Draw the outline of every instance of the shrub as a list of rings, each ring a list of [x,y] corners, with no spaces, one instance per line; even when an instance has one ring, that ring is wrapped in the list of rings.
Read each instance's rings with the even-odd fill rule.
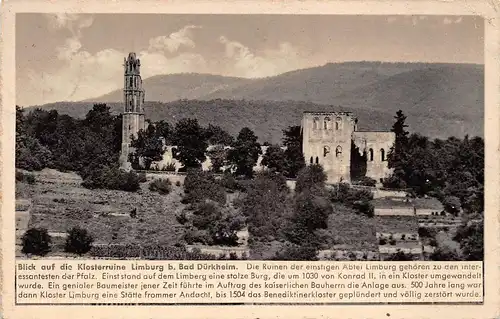
[[[183,237],[186,243],[190,245],[194,244],[199,243],[206,245],[210,245],[214,244],[207,230],[192,229],[188,229],[184,234],[184,237]]]
[[[186,240],[198,240],[203,239],[203,243],[210,245],[214,244],[221,245],[234,246],[238,244],[238,238],[236,234],[244,225],[244,220],[242,216],[232,214],[229,210],[223,210],[218,203],[211,201],[196,204],[192,215],[190,219],[192,224],[195,229],[193,229]],[[180,216],[181,222],[184,217]],[[186,216],[186,222],[189,220]]]
[[[88,252],[92,248],[92,244],[94,240],[92,236],[88,232],[87,230],[81,228],[75,227],[68,231],[68,236],[66,240],[65,249],[66,252],[75,253],[79,255],[82,255]]]
[[[240,187],[237,180],[230,174],[228,173],[224,173],[220,181],[220,183],[228,192],[232,192],[236,191],[240,189]]]
[[[396,244],[396,240],[392,238],[389,240],[390,245],[395,245]]]
[[[90,189],[110,189],[127,191],[132,192],[136,191],[140,188],[139,181],[139,176],[134,171],[126,172],[120,169],[116,166],[104,166],[94,165],[93,167],[89,167],[80,173],[83,179],[82,187],[83,186]]]
[[[272,260],[276,260],[287,261],[289,260],[294,261],[313,261],[317,260],[317,251],[316,247],[308,245],[298,245],[287,243],[283,248],[276,253]]]
[[[458,261],[462,260],[461,256],[455,251],[450,249],[446,247],[442,247],[435,249],[435,251],[430,255],[429,259],[433,261]]]
[[[180,181],[176,181],[175,185],[178,187],[182,186],[181,182]]]
[[[349,184],[343,183],[338,183],[330,192],[329,198],[333,202],[339,202],[354,208],[354,204],[357,202],[370,202],[373,198],[373,193],[369,190],[364,189],[360,190],[355,189],[350,187]]]
[[[176,215],[176,219],[179,224],[183,225],[188,222],[188,219],[186,215],[185,211],[181,211],[180,213]]]
[[[161,194],[166,195],[170,193],[172,189],[171,185],[171,181],[167,178],[168,179],[156,179],[151,182],[149,186],[149,190],[155,192],[157,192]]]
[[[18,171],[16,171],[16,181],[20,182],[24,182],[28,184],[34,184],[36,181],[35,177],[33,174],[25,173]]]
[[[43,228],[31,228],[26,231],[22,237],[22,252],[25,254],[30,254],[35,255],[44,256],[50,252],[51,248],[51,243],[52,241],[50,236],[48,233],[47,229]]]
[[[443,201],[443,204],[446,212],[448,212],[456,216],[460,211],[461,207],[461,203],[459,198],[455,196],[446,196]]]
[[[418,230],[418,234],[421,238],[422,237],[434,238],[436,234],[436,232],[434,229],[430,229],[426,227],[419,227]]]
[[[387,257],[385,260],[390,261],[413,261],[413,256],[410,254],[405,253],[401,251],[399,251]]]
[[[195,203],[202,202],[208,199],[224,204],[226,201],[226,194],[223,188],[214,177],[213,173],[201,171],[200,169],[189,169],[184,182],[184,192],[185,194],[183,199],[184,203]]]
[[[379,241],[379,245],[386,245],[387,244],[387,240],[384,238],[380,238]]]
[[[355,209],[360,213],[365,215],[369,217],[373,217],[374,215],[374,207],[372,203],[368,201],[364,200],[360,201],[357,201],[353,203],[353,208]]]

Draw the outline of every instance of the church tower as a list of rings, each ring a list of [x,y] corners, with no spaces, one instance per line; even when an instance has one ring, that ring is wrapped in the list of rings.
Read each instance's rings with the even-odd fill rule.
[[[129,53],[128,58],[124,58],[124,109],[122,114],[123,118],[122,135],[122,143],[120,161],[121,167],[127,170],[131,170],[131,164],[129,160],[129,155],[133,150],[130,149],[131,136],[137,136],[140,129],[144,130],[145,126],[144,109],[144,102],[145,92],[142,86],[142,81],[140,73],[140,60],[137,58],[135,53]]]

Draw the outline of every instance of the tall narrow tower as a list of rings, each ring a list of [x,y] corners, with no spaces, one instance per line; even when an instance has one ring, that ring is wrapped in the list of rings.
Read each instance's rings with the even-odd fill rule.
[[[131,136],[137,136],[138,131],[144,128],[145,124],[144,117],[144,100],[145,92],[142,86],[142,80],[140,74],[140,60],[137,58],[135,53],[129,53],[128,58],[124,58],[124,109],[123,113],[122,140],[120,163],[123,168],[128,170],[131,168],[131,164],[129,160],[129,155],[133,150],[130,149]]]

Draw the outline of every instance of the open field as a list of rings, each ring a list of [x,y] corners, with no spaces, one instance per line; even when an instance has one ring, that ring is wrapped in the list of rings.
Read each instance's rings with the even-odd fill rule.
[[[374,218],[376,225],[377,232],[382,233],[395,233],[414,234],[418,234],[418,220],[416,216],[375,216]]]
[[[377,241],[376,234],[377,230],[374,218],[370,218],[362,214],[358,214],[353,210],[341,205],[334,205],[334,213],[329,216],[328,225],[330,230],[335,236],[335,249],[363,250],[376,251],[377,247]]]

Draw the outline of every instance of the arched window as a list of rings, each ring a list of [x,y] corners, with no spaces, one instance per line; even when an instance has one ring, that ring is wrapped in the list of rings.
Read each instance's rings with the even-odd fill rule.
[[[313,157],[310,157],[310,164],[313,164]]]
[[[330,128],[331,126],[331,119],[329,117],[325,117],[324,122],[324,129],[326,130]]]
[[[326,146],[324,146],[323,151],[324,157],[326,157],[330,152],[330,147]]]
[[[337,130],[341,130],[342,126],[342,119],[339,117],[337,117],[335,123],[335,129]]]
[[[320,158],[316,157],[316,164],[319,164],[319,159]]]
[[[319,128],[319,118],[315,117],[313,120],[313,129],[316,130]]]
[[[336,149],[336,157],[339,157],[342,153],[342,148],[341,146],[337,146]]]
[[[133,86],[133,79],[134,78],[130,77],[130,81],[129,81],[131,89]]]
[[[370,148],[369,151],[369,161],[373,161],[374,156],[374,152],[372,148]]]
[[[382,147],[382,149],[380,149],[381,159],[381,161],[385,161],[386,160],[385,155],[385,151]]]

